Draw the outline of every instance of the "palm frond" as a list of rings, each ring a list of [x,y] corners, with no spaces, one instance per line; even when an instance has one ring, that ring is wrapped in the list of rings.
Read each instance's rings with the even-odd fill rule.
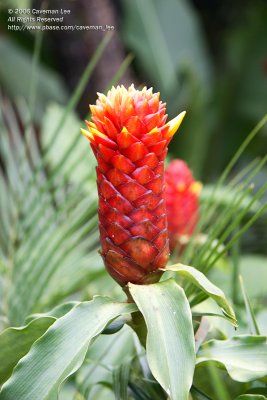
[[[267,192],[267,185],[265,184],[256,190],[253,183],[259,173],[266,164],[267,156],[254,160],[250,163],[237,174],[233,174],[232,170],[242,153],[251,141],[267,121],[266,115],[242,144],[215,185],[204,188],[201,200],[200,215],[200,219],[196,230],[192,236],[182,256],[183,262],[196,267],[206,274],[217,264],[219,260],[229,252],[235,244],[249,228],[251,226],[266,213],[267,207],[264,198]],[[188,295],[196,294],[194,288],[190,285],[186,285]],[[197,294],[196,300],[192,301],[194,305],[205,298],[203,295]],[[228,178],[231,172],[233,176],[231,179]]]

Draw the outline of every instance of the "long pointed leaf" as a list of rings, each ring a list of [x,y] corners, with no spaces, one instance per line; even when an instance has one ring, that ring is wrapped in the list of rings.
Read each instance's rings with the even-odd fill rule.
[[[246,394],[244,395],[239,396],[234,400],[265,400],[267,399],[264,395],[252,394]]]
[[[260,394],[242,394],[242,395],[235,398],[235,400],[266,400],[267,398],[267,397],[264,396]]]
[[[29,350],[32,345],[39,337],[43,335],[46,330],[56,321],[56,318],[49,316],[44,316],[32,321],[24,327],[16,328],[8,328],[1,333],[0,338],[0,384],[6,381],[11,374],[14,367],[17,363]]]
[[[223,291],[209,281],[207,277],[202,273],[196,269],[192,267],[181,264],[177,264],[166,267],[166,271],[174,271],[187,278],[193,283],[197,286],[203,291],[210,297],[214,299],[222,309],[224,313],[230,320],[234,326],[237,326],[237,323],[234,311],[224,295]]]
[[[172,400],[187,400],[193,377],[195,361],[195,353],[194,334],[192,324],[192,318],[189,304],[182,288],[178,286],[174,280],[170,279],[165,281],[150,285],[137,285],[129,284],[129,290],[145,319],[148,331],[146,345],[148,362],[154,376],[169,395]]]
[[[201,363],[207,361],[215,361],[224,365],[232,379],[241,382],[247,382],[267,376],[267,344],[266,337],[262,336],[247,336],[236,336],[228,340],[211,340],[203,344],[198,352],[197,363]]]
[[[25,400],[36,399],[40,400],[49,399],[56,399],[59,386],[65,379],[79,368],[83,361],[90,342],[101,332],[108,323],[118,316],[125,313],[136,311],[136,306],[132,304],[120,303],[115,303],[107,298],[101,297],[97,297],[89,302],[80,303],[64,316],[56,321],[40,339],[35,342],[30,351],[18,364],[14,370],[12,376],[4,385],[0,394],[0,400],[12,400],[16,399]]]

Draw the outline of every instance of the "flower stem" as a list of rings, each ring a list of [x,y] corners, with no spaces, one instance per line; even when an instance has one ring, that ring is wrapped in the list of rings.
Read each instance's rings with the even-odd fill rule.
[[[131,318],[127,323],[135,332],[137,335],[141,344],[144,348],[146,348],[147,328],[144,318],[141,312],[139,311],[131,314]],[[123,289],[127,297],[127,299],[129,303],[135,303],[132,297],[128,288],[128,286],[123,287]]]

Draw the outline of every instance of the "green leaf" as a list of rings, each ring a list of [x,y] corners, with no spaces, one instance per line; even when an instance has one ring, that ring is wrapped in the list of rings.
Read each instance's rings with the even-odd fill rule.
[[[249,394],[245,394],[245,395],[238,396],[238,397],[234,399],[237,400],[266,400],[266,397],[262,395]]]
[[[136,311],[136,307],[134,304],[120,303],[114,303],[110,299],[102,297],[96,297],[92,301],[80,303],[64,316],[56,321],[40,339],[36,341],[29,352],[16,366],[11,377],[4,385],[0,394],[1,400],[12,400],[16,399],[25,400],[36,399],[40,400],[47,399],[56,399],[59,386],[65,379],[79,368],[83,361],[89,345],[93,338],[100,334],[107,324],[119,315]]]
[[[247,294],[250,298],[257,297],[265,296],[266,292],[267,270],[266,265],[267,267],[267,257],[263,255],[259,255],[253,254],[249,255],[244,253],[240,259],[240,274],[242,275],[246,289]],[[257,274],[254,272],[257,271]]]
[[[149,285],[137,285],[129,284],[129,290],[137,305],[144,317],[148,330],[146,346],[148,363],[154,376],[171,398],[173,400],[186,400],[192,383],[195,361],[195,353],[194,334],[192,324],[192,318],[189,304],[182,288],[172,279]]]
[[[179,2],[172,0],[168,2],[168,7],[159,0],[153,1],[143,1],[139,0],[132,2],[123,2],[124,13],[123,28],[123,37],[129,47],[133,49],[138,58],[137,60],[152,82],[157,84],[167,94],[172,93],[175,89],[179,88],[178,73],[186,67],[191,68],[197,77],[206,87],[210,82],[210,74],[211,70],[207,53],[200,26],[198,23],[197,16],[187,2]],[[154,64],[154,68],[150,67]]]
[[[19,95],[27,98],[32,77],[32,63],[31,56],[21,47],[6,37],[2,37],[0,41],[0,49],[2,61],[0,67],[0,77],[1,83],[12,96],[18,97]],[[62,79],[51,70],[48,69],[42,65],[37,68],[37,79],[38,101],[35,108],[35,118],[40,119],[44,110],[46,104],[48,100],[53,100],[62,104],[67,99],[66,91],[64,87]],[[18,64],[20,67],[20,72],[18,75]]]
[[[67,302],[59,305],[55,307],[51,310],[46,313],[42,313],[34,314],[31,315],[26,318],[26,322],[29,322],[33,320],[38,319],[42,317],[52,317],[56,319],[60,318],[61,317],[71,310],[71,309],[81,303],[79,302],[74,301],[70,302]]]
[[[0,382],[1,384],[7,380],[11,374],[14,367],[18,362],[29,350],[32,345],[39,337],[43,335],[46,330],[55,322],[56,318],[52,317],[45,316],[32,321],[27,325],[23,327],[15,328],[8,328],[1,333],[0,338]]]
[[[237,323],[234,311],[224,295],[223,291],[209,281],[207,277],[202,273],[196,269],[192,267],[181,264],[174,264],[176,265],[167,266],[165,270],[168,271],[174,271],[187,278],[194,284],[210,297],[217,302],[217,304],[221,307],[223,312],[229,319],[234,326],[237,326]]]
[[[80,132],[81,122],[75,114],[76,113],[69,112],[65,119],[64,128],[59,131],[55,142],[48,153],[48,159],[53,168],[57,166],[58,160],[62,159],[72,144],[75,137],[77,137],[77,143],[75,147],[75,151],[71,152],[68,158],[68,164],[73,166],[76,162],[75,168],[73,169],[67,174],[67,168],[63,171],[71,183],[77,184],[83,182],[83,189],[84,189],[92,193],[92,180],[95,182],[95,176],[94,171],[96,162],[93,153],[89,150],[85,139]],[[42,147],[47,148],[53,139],[56,130],[64,113],[64,107],[56,103],[50,103],[46,110],[46,111],[42,120],[41,131],[41,135],[40,135]],[[89,179],[88,179],[88,174],[91,170],[92,179]],[[77,164],[77,160],[80,162]]]
[[[236,78],[235,83],[239,89],[232,98],[233,107],[231,107],[231,114],[229,117],[229,123],[226,127],[237,136],[239,132],[235,128],[242,129],[242,125],[231,123],[237,115],[241,116],[247,120],[255,121],[261,117],[266,111],[266,105],[267,87],[263,73],[257,73],[259,64],[261,66],[266,55],[264,38],[266,38],[267,32],[266,19],[267,15],[266,11],[266,7],[257,7],[257,3],[250,3],[251,6],[246,25],[246,27],[238,24],[229,31],[227,37],[227,51],[225,55],[228,65],[232,65],[232,73]],[[225,75],[224,79],[229,81],[229,76]]]
[[[247,336],[236,336],[228,340],[212,340],[203,344],[200,349],[197,355],[197,364],[207,361],[214,361],[224,365],[232,379],[241,382],[246,382],[261,378],[267,375],[267,344],[265,336]]]
[[[92,392],[94,393],[94,398],[102,400],[101,393],[103,388],[101,384],[103,383],[108,384],[112,387],[112,372],[121,365],[133,358],[135,354],[134,333],[129,326],[125,325],[122,330],[112,335],[105,336],[101,335],[98,338],[90,347],[86,355],[86,359],[83,365],[77,373],[76,376],[77,385],[80,392],[85,398],[89,397],[93,399]]]
[[[250,329],[250,333],[253,335],[260,335],[261,333],[258,326],[255,315],[254,311],[249,298],[246,291],[244,284],[243,279],[241,275],[239,275],[239,280],[243,297],[245,307],[247,316],[248,322]]]
[[[192,396],[192,400],[213,400],[193,385],[190,392]]]
[[[214,190],[214,185],[205,184],[201,192],[200,197],[201,202],[205,203],[211,207],[215,205],[223,207],[228,210],[234,207],[236,200],[239,195],[240,189],[235,187],[231,187],[226,185],[224,187],[223,185]],[[259,209],[261,205],[259,201],[256,201],[248,210],[247,207],[253,198],[253,197],[249,192],[242,201],[243,202],[238,203],[236,208],[238,211],[245,210],[248,214],[255,212]]]
[[[118,332],[122,329],[125,324],[126,321],[125,320],[122,316],[121,318],[118,318],[114,321],[109,324],[102,332],[102,334],[107,335],[113,335],[113,334]]]
[[[128,361],[122,364],[113,371],[113,386],[115,397],[116,400],[128,400],[127,392],[128,382],[129,382],[131,363],[129,359]]]

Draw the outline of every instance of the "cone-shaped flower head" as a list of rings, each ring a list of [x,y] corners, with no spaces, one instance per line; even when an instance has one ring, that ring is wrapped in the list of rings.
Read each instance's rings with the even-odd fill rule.
[[[195,180],[194,179],[191,171],[184,161],[176,159],[171,162],[166,169],[165,177],[166,181],[166,204],[168,223],[168,228],[171,248],[174,248],[182,238],[191,236],[195,230],[199,215],[199,195],[202,187],[201,183]]]
[[[88,131],[82,130],[83,134],[88,138],[97,160],[98,165],[96,169],[99,198],[99,223],[101,247],[101,253],[106,267],[110,274],[119,284],[124,285],[129,282],[141,284],[158,279],[156,271],[166,265],[169,255],[169,244],[167,232],[167,221],[165,204],[164,161],[167,151],[167,146],[182,120],[185,113],[181,113],[178,117],[166,124],[165,104],[159,100],[159,93],[153,94],[151,89],[136,90],[133,85],[127,89],[123,86],[113,87],[106,96],[100,93],[96,105],[91,105],[92,121],[87,123]]]

